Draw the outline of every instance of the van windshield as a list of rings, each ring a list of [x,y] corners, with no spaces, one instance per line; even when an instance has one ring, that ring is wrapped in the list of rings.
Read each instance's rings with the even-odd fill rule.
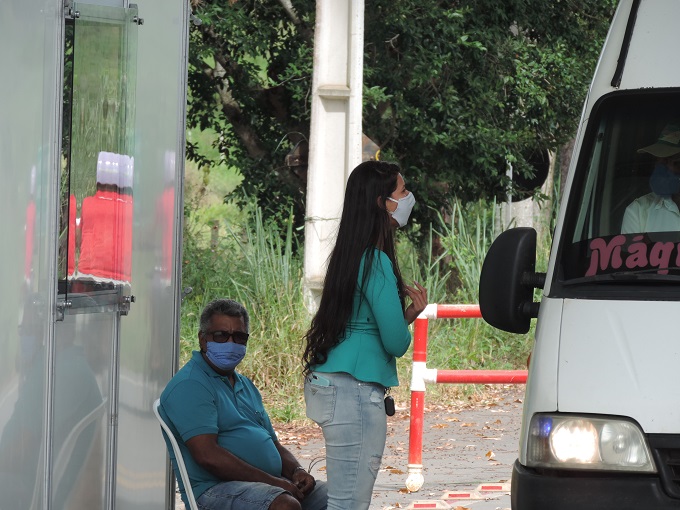
[[[680,92],[650,91],[643,93],[617,93],[606,96],[596,105],[590,118],[576,170],[564,226],[557,279],[564,285],[580,283],[680,283]]]

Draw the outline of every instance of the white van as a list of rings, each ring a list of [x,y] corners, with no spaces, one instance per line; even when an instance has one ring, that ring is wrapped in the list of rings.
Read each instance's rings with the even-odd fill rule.
[[[497,237],[483,264],[479,295],[482,317],[493,326],[510,332],[527,333],[532,317],[538,317],[524,404],[519,456],[512,474],[512,510],[607,509],[680,509],[680,212],[680,0],[621,0],[593,78],[580,123],[546,275],[535,272],[536,231],[526,228],[510,229]],[[533,303],[534,288],[544,288],[540,303]]]

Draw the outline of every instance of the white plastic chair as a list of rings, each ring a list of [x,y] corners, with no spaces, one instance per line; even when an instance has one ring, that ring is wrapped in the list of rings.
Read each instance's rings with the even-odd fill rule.
[[[160,404],[160,399],[156,399],[153,405],[153,411],[160,423],[165,436],[167,437],[172,446],[179,472],[184,488],[187,500],[188,500],[190,510],[198,510],[198,507],[194,497],[189,476],[186,468],[180,448],[172,432],[160,414],[158,409]]]

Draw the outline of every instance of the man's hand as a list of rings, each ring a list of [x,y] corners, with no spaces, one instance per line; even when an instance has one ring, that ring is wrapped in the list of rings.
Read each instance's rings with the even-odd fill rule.
[[[292,481],[285,478],[279,478],[277,483],[271,484],[281,488],[293,495],[298,501],[302,501],[304,498],[306,493],[305,493],[298,487],[296,483]]]
[[[301,492],[305,495],[309,494],[315,486],[316,482],[313,476],[302,469],[297,469],[294,473],[292,477],[292,481]]]
[[[282,476],[275,476],[265,472],[249,464],[217,444],[217,434],[202,434],[189,439],[186,443],[191,455],[196,463],[219,479],[226,481],[260,482],[279,487],[289,492],[297,499],[301,501],[304,497],[303,493],[294,482]],[[300,465],[293,459],[287,461],[290,465]],[[276,440],[277,449],[283,448]],[[290,473],[290,469],[285,472]]]
[[[290,477],[290,484],[295,487],[300,496],[286,488],[301,502],[305,495],[309,494],[315,486],[316,483],[313,476],[301,468],[300,464],[292,454],[276,439],[275,444],[282,459],[283,472],[285,477]]]

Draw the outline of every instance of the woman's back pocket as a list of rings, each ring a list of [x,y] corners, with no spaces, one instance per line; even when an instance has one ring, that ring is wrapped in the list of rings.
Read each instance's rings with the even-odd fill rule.
[[[321,426],[333,420],[334,414],[337,388],[331,385],[327,379],[319,375],[312,374],[306,377],[304,388],[304,394],[306,406],[306,416]]]

